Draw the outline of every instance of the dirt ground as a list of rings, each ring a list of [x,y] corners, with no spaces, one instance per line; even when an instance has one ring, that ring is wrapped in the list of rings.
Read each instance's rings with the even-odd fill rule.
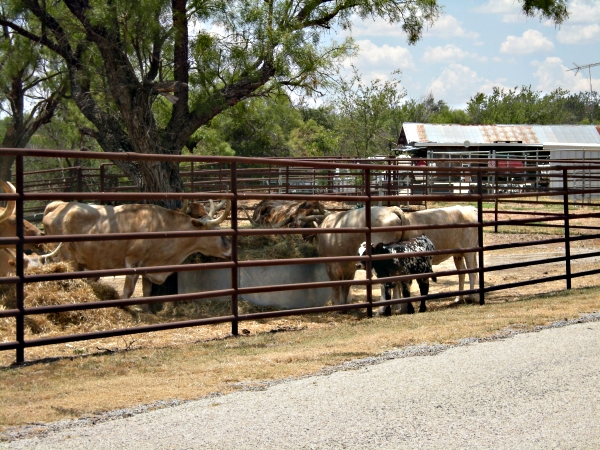
[[[118,350],[129,348],[178,346],[196,342],[222,338],[231,334],[231,324],[224,324],[178,329],[152,333],[143,333],[129,336],[85,341],[42,347],[34,347],[26,350],[27,360],[92,353],[99,351]],[[311,328],[328,327],[340,322],[358,320],[364,316],[364,310],[349,314],[315,314],[245,322],[240,323],[240,332],[247,334]],[[524,261],[542,261],[564,255],[564,243],[545,244],[486,252],[484,262],[485,268]],[[561,275],[565,273],[565,262],[540,264],[524,267],[485,273],[485,286],[489,286]],[[563,291],[566,287],[566,280],[559,280],[486,293],[485,303],[510,302],[527,295]],[[485,232],[484,246],[528,241],[532,243],[560,236],[543,234],[501,233]],[[156,317],[143,313],[138,306],[128,309],[131,316],[130,323],[118,325],[124,328],[144,325],[165,321],[169,310]],[[600,251],[600,238],[571,242],[571,255],[581,255]],[[600,268],[599,256],[571,260],[571,273],[575,274]],[[430,284],[430,293],[458,290],[457,275],[439,278]],[[599,285],[597,275],[572,278],[572,288],[580,288]],[[428,309],[432,310],[454,306],[453,299],[446,298],[428,302]],[[355,302],[366,300],[365,286],[354,286],[351,291]],[[102,278],[103,283],[113,286],[121,293],[124,277]],[[9,365],[14,359],[14,351],[0,352],[0,365]],[[451,259],[433,268],[435,272],[455,270]],[[137,283],[134,297],[142,297],[141,282]],[[189,319],[172,314],[168,321]],[[379,298],[379,287],[373,287],[373,299]],[[14,340],[14,335],[1,337],[4,342]],[[365,271],[357,271],[357,278],[364,278]],[[411,290],[415,295],[419,290],[414,282]],[[58,334],[83,332],[75,330],[66,330]],[[503,214],[498,219],[509,219],[511,215]],[[27,339],[35,339],[43,336],[27,335]],[[595,219],[585,221],[589,223]]]

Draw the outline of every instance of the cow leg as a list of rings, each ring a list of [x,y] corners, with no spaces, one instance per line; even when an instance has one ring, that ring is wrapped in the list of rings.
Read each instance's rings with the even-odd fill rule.
[[[463,270],[466,268],[464,259],[462,255],[456,256],[457,255],[453,256],[453,257],[456,269],[459,270]],[[459,290],[462,291],[464,290],[464,285],[465,275],[463,274],[459,274]],[[464,296],[462,294],[456,297],[455,301],[456,303],[460,302],[464,300]]]
[[[127,299],[131,297],[135,289],[135,286],[137,282],[139,275],[135,274],[136,275],[126,275],[124,285],[122,298]]]
[[[477,261],[477,257],[475,253],[469,253],[465,255],[464,260],[468,269],[474,269],[478,268]],[[469,273],[469,277],[470,287],[471,290],[475,289],[478,281],[478,273]],[[477,300],[477,294],[473,293],[474,294],[469,294],[469,299],[472,303]]]
[[[142,276],[142,289],[144,297],[150,297],[152,294],[152,290],[153,282],[145,276]],[[143,304],[141,309],[145,312],[155,314],[163,309],[164,305],[163,303],[155,303],[153,304]]]
[[[417,280],[419,287],[421,296],[424,296],[428,295],[429,291],[429,280],[428,278],[426,279],[419,279]],[[427,308],[426,307],[426,302],[425,300],[421,300],[420,305],[419,312],[426,312]]]
[[[332,301],[333,305],[338,305],[345,304],[349,303],[349,298],[350,286],[331,286],[332,292]],[[355,271],[352,272],[350,278],[347,278],[341,265],[336,263],[326,264],[326,272],[330,281],[337,281],[354,278]]]
[[[391,300],[392,296],[390,288],[386,288],[385,284],[381,284],[380,287],[380,298],[382,301],[387,300]],[[391,309],[390,305],[385,305],[387,306],[380,306],[378,309],[378,314],[376,315],[383,316],[391,316]]]
[[[142,276],[142,285],[143,297],[147,297],[151,296],[152,284],[152,283],[149,279],[144,276]]]
[[[402,297],[405,298],[409,298],[411,297],[410,290],[410,286],[412,282],[413,281],[403,281],[402,284]],[[409,314],[414,314],[415,312],[414,307],[411,302],[409,302],[407,303],[402,304],[400,311],[400,313]]]

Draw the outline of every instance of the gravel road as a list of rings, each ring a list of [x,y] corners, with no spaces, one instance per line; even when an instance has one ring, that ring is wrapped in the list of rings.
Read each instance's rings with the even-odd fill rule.
[[[456,346],[422,346],[348,363],[320,375],[273,383],[233,394],[208,398],[137,414],[119,412],[114,419],[92,424],[84,419],[60,426],[41,435],[0,443],[0,448],[19,449],[369,449],[461,448],[486,449],[583,449],[600,448],[600,322],[596,313],[591,319],[569,324],[559,324],[533,332],[487,341],[467,340]]]

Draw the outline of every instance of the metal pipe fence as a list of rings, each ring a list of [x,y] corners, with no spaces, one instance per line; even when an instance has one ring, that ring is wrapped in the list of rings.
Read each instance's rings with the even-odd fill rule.
[[[462,228],[477,228],[478,246],[460,251],[477,253],[479,262],[478,268],[435,272],[438,277],[477,274],[480,282],[474,289],[430,294],[424,298],[428,301],[459,295],[477,294],[482,305],[488,293],[526,285],[561,280],[571,289],[571,279],[600,273],[600,266],[581,272],[572,272],[572,261],[600,256],[598,251],[572,255],[570,243],[600,238],[600,225],[580,224],[582,220],[600,218],[600,203],[596,201],[600,188],[597,184],[600,161],[587,161],[583,164],[553,162],[552,172],[545,166],[528,166],[526,175],[521,169],[488,164],[466,168],[449,165],[409,166],[389,158],[374,160],[352,160],[210,157],[91,153],[49,150],[0,149],[0,154],[15,155],[15,194],[0,194],[0,201],[16,200],[16,236],[0,237],[0,247],[14,246],[17,254],[14,276],[0,277],[0,285],[15,285],[16,308],[0,310],[0,318],[13,318],[16,324],[16,334],[12,340],[0,343],[0,350],[16,350],[16,362],[25,361],[25,349],[38,346],[220,323],[231,323],[232,334],[238,335],[239,322],[295,315],[363,309],[370,318],[374,308],[422,300],[419,296],[408,299],[374,300],[372,285],[419,278],[427,275],[398,276],[381,279],[372,278],[372,261],[391,257],[368,255],[366,280],[314,281],[253,287],[239,286],[240,269],[298,264],[324,264],[334,262],[357,262],[366,258],[356,254],[336,257],[241,260],[238,250],[239,239],[249,236],[307,234],[364,234],[368,249],[376,232],[445,229],[454,232]],[[229,226],[216,230],[64,235],[24,236],[23,223],[27,210],[24,205],[59,200],[105,203],[142,202],[161,199],[230,200],[232,205]],[[80,272],[32,274],[26,272],[23,265],[24,246],[32,243],[95,242],[100,246],[105,241],[141,239],[155,240],[228,235],[232,243],[231,261],[129,268],[121,268]],[[330,210],[340,211],[362,206],[368,211],[373,206],[397,205],[411,211],[432,204],[471,204],[477,208],[478,218],[475,224],[442,224],[422,226],[373,227],[369,213],[365,215],[365,225],[351,228],[300,228],[256,229],[247,227],[239,206],[267,199],[292,200],[314,200],[331,205]],[[32,307],[26,304],[25,286],[44,281],[201,270],[225,269],[231,271],[231,287],[224,289],[192,293]],[[197,301],[229,296],[230,314],[220,316],[41,338],[32,338],[26,334],[25,317],[91,309]],[[328,288],[337,286],[365,286],[365,300],[357,303],[241,314],[238,300],[242,295],[313,288]],[[172,160],[179,163],[186,191],[182,193],[139,193],[108,161],[117,160]],[[484,265],[485,257],[497,250],[564,243],[564,255],[537,260],[490,265]],[[550,263],[564,263],[564,274],[486,286],[486,274],[515,268],[535,266]],[[505,226],[536,227],[559,237],[498,245],[484,245],[484,229],[497,231]],[[29,158],[77,158],[96,161],[97,169],[42,170],[25,174],[24,159]],[[496,181],[516,174],[535,181],[533,185],[520,186],[517,193],[506,189]],[[450,255],[458,249],[428,251],[419,255]],[[501,219],[500,215],[507,212],[524,218]],[[542,187],[537,181],[542,175],[552,181]],[[584,172],[590,183],[574,183]],[[587,207],[584,214],[576,213],[574,208]],[[458,184],[447,181],[457,178]]]

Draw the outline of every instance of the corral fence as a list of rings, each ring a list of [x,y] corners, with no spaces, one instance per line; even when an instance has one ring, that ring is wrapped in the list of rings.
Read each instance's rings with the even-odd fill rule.
[[[16,362],[24,362],[26,348],[94,339],[229,322],[232,334],[237,336],[239,323],[244,321],[314,313],[363,309],[370,318],[374,307],[424,300],[429,301],[459,295],[475,294],[483,306],[487,293],[533,284],[562,280],[569,289],[572,279],[600,274],[599,265],[576,273],[571,268],[574,260],[599,258],[598,250],[574,254],[570,247],[574,241],[592,241],[600,237],[598,222],[600,204],[596,200],[600,194],[600,161],[544,161],[524,167],[514,167],[486,159],[467,167],[453,165],[453,160],[430,160],[426,166],[418,166],[393,158],[358,160],[211,157],[94,153],[46,150],[0,149],[0,155],[15,155],[15,194],[1,194],[0,201],[16,200],[16,237],[0,237],[0,246],[15,246],[17,255],[15,276],[0,277],[0,284],[13,284],[16,292],[16,309],[0,309],[0,318],[12,318],[16,323],[14,339],[0,342],[0,350],[16,350]],[[409,299],[374,300],[371,286],[383,282],[402,281],[415,276],[374,279],[369,269],[364,280],[325,281],[245,287],[239,285],[239,273],[245,268],[329,263],[338,261],[355,262],[364,259],[353,252],[341,257],[314,257],[283,259],[239,260],[237,242],[245,236],[303,234],[362,233],[370,244],[372,232],[412,230],[414,226],[374,228],[367,213],[365,225],[345,229],[299,228],[260,229],[250,227],[240,208],[241,204],[266,199],[295,200],[319,200],[332,212],[361,207],[398,205],[407,209],[424,208],[428,203],[471,204],[478,208],[478,222],[472,225],[430,225],[419,230],[448,228],[455,232],[462,227],[477,227],[478,245],[467,250],[478,254],[479,268],[436,272],[437,278],[478,273],[480,283],[473,289],[447,291]],[[57,200],[102,203],[144,202],[163,199],[230,200],[232,205],[229,226],[218,230],[96,234],[27,237],[23,235],[23,220],[29,207]],[[232,239],[232,260],[205,263],[42,274],[29,274],[24,271],[23,250],[25,244],[94,241],[100,246],[106,240],[157,239],[191,237],[228,236]],[[225,269],[231,272],[231,285],[223,289],[172,295],[33,307],[26,304],[25,286],[44,281],[155,273],[200,271]],[[171,302],[188,302],[223,297],[229,298],[230,313],[221,316],[147,324],[142,326],[37,338],[26,333],[25,318],[34,315]],[[238,298],[243,295],[309,289],[344,286],[365,286],[365,300],[356,303],[269,311],[247,314],[239,313]],[[179,162],[186,189],[184,193],[139,193],[110,163],[116,160],[174,161]],[[557,244],[564,244],[564,253],[550,258],[486,266],[484,256],[500,249]],[[565,268],[562,274],[485,286],[486,273],[559,262]],[[91,176],[80,169],[72,168],[58,176],[52,171],[24,172],[26,158],[77,158],[98,161],[98,167]],[[547,230],[547,238],[530,241],[484,246],[483,233],[511,225]],[[520,219],[500,220],[501,205],[511,205],[511,215],[521,215]],[[437,250],[423,254],[452,254],[452,250]],[[374,257],[368,256],[367,268]]]

